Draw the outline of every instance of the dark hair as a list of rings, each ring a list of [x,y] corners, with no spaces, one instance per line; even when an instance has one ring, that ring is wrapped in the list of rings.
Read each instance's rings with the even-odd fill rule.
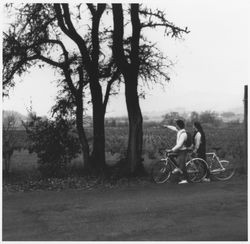
[[[194,122],[194,126],[196,127],[199,132],[204,133],[203,130],[202,126],[201,125],[199,122]]]
[[[185,128],[185,125],[183,120],[178,119],[174,122],[176,122],[177,126],[181,129]]]

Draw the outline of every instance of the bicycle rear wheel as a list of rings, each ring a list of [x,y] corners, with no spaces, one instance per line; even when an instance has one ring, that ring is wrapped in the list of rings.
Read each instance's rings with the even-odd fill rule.
[[[225,160],[221,160],[219,161],[222,166],[223,166],[224,170],[219,171],[215,173],[212,173],[212,177],[216,179],[216,180],[220,180],[221,181],[230,179],[235,173],[235,169],[236,171],[234,164],[232,162]]]
[[[171,168],[169,164],[165,164],[167,163],[164,161],[158,161],[153,165],[151,173],[152,178],[155,183],[160,184],[165,182],[169,179],[171,172]]]
[[[208,170],[207,164],[203,159],[199,158],[194,158],[192,159],[186,163],[186,166],[188,178],[190,182],[199,182],[203,180],[207,174]]]

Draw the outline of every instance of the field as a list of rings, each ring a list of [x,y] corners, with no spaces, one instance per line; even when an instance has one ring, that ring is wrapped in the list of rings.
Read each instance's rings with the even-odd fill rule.
[[[219,154],[220,158],[225,158],[235,163],[238,167],[242,167],[244,156],[244,132],[242,124],[236,123],[238,124],[225,124],[220,127],[204,126],[204,130],[206,134],[207,142],[207,151],[212,151],[212,147],[221,147]],[[176,133],[170,130],[163,128],[160,125],[156,124],[151,126],[147,125],[144,126],[143,149],[144,167],[145,165],[146,170],[150,170],[151,165],[156,159],[160,157],[159,149],[164,148],[170,148],[175,144]],[[118,127],[106,127],[106,158],[108,166],[116,163],[125,156],[128,136],[128,128],[120,126]],[[35,154],[29,154],[27,149],[19,151],[15,151],[12,158],[11,167],[12,171],[31,171],[36,169],[37,165],[37,158]],[[18,131],[17,138],[25,148],[27,145],[25,131]],[[71,163],[76,164],[82,164],[80,155]],[[192,132],[192,128],[186,128],[191,132]],[[87,131],[90,136],[91,131]],[[91,146],[91,139],[90,144]]]

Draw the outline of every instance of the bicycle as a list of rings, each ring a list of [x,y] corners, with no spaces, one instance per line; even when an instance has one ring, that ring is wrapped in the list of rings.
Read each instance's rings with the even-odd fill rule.
[[[220,160],[218,156],[217,157],[218,151],[222,148],[218,147],[211,148],[217,152],[212,152],[206,153],[207,158],[206,162],[207,162],[209,172],[213,179],[220,180],[222,181],[230,179],[235,173],[236,169],[232,162],[231,162],[227,160]]]
[[[170,177],[174,169],[177,169],[181,171],[173,158],[177,156],[177,153],[176,153],[164,151],[164,155],[163,158],[156,162],[153,166],[151,172],[151,176],[153,180],[155,183],[160,184],[166,182]],[[189,158],[189,159],[186,163],[186,167],[187,171],[188,181],[193,183],[202,181],[204,179],[207,174],[208,167],[206,161],[200,158]]]

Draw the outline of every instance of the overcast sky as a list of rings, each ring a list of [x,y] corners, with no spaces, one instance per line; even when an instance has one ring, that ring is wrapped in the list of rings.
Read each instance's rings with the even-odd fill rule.
[[[190,111],[196,110],[199,111],[209,110],[216,111],[226,111],[243,106],[243,97],[244,85],[247,85],[250,77],[249,72],[250,63],[249,61],[250,23],[249,18],[250,6],[249,1],[245,0],[167,0],[162,1],[147,1],[146,3],[150,6],[158,7],[160,9],[165,9],[168,19],[181,27],[188,27],[190,33],[184,36],[184,40],[172,40],[168,37],[164,37],[162,29],[154,31],[151,37],[151,41],[159,43],[159,47],[176,63],[170,72],[170,82],[166,84],[164,91],[159,85],[153,89],[147,91],[146,99],[141,101],[141,105],[143,113],[154,112],[159,112],[179,108],[183,108]],[[26,109],[32,101],[33,110],[40,115],[49,115],[50,108],[54,103],[56,92],[56,85],[53,81],[57,79],[51,69],[41,70],[35,68],[29,73],[22,77],[22,82],[17,81],[15,89],[10,92],[10,98],[3,101],[3,109],[8,110],[15,110],[26,115]],[[120,95],[111,99],[107,109],[107,116],[126,115],[126,109],[123,89],[121,89]]]

